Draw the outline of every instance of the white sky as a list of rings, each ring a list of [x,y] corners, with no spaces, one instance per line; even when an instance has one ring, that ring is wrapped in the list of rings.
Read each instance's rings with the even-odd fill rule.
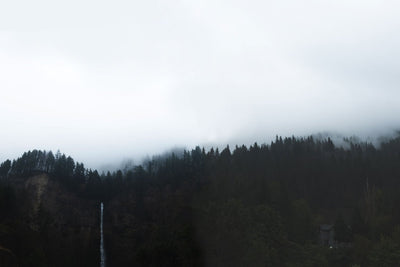
[[[49,1],[0,1],[0,159],[13,158],[30,149],[60,150],[91,167],[126,158],[156,154],[173,147],[213,144],[266,142],[276,135],[305,135],[318,132],[329,131],[350,135],[379,135],[398,129],[400,125],[400,1],[341,0],[265,1],[255,0],[149,1],[95,1],[89,0]]]

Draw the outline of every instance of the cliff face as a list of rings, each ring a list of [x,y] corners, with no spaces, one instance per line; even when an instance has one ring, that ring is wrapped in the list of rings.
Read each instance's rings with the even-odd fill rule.
[[[43,173],[26,178],[14,177],[9,179],[9,184],[14,188],[18,204],[18,212],[6,220],[0,222],[0,244],[16,255],[19,266],[97,266],[99,261],[99,202],[82,198],[79,194],[66,189],[56,178],[52,178]]]
[[[46,192],[48,183],[50,178],[45,174],[40,174],[42,175],[38,175],[28,178],[24,183],[25,188],[29,193],[29,202],[31,207],[28,211],[30,226],[33,230],[38,231],[39,229],[39,220],[40,222],[39,213],[44,193]]]

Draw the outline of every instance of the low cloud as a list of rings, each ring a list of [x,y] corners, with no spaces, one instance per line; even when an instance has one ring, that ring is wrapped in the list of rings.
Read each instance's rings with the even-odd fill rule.
[[[136,3],[129,1],[116,1],[112,3],[87,1],[72,1],[63,6],[45,1],[21,4],[10,2],[0,12],[0,100],[1,144],[0,159],[13,158],[28,149],[59,149],[94,167],[104,163],[132,157],[137,158],[160,153],[176,146],[192,147],[198,144],[214,144],[267,142],[276,135],[306,135],[326,131],[345,135],[378,136],[391,133],[399,128],[400,98],[398,65],[400,61],[398,32],[400,25],[398,14],[400,6],[396,1],[337,1],[333,3],[309,1],[204,1],[200,2],[182,1]]]

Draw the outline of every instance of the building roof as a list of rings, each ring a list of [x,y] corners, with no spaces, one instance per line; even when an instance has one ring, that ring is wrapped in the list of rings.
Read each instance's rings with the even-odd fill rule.
[[[333,225],[331,224],[321,224],[320,226],[320,230],[325,231],[331,231],[333,229]]]

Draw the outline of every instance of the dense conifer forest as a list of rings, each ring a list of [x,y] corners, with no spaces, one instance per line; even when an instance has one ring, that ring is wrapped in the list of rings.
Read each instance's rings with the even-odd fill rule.
[[[139,165],[112,172],[101,173],[90,169],[63,154],[35,150],[24,153],[20,158],[3,162],[0,166],[0,266],[99,266],[99,202],[104,202],[104,226],[107,266],[398,266],[400,259],[400,137],[390,139],[378,145],[345,139],[341,145],[335,145],[330,138],[318,139],[311,136],[306,138],[280,137],[268,144],[207,149],[197,147],[193,150],[156,157]],[[323,230],[330,229],[331,239],[324,239]]]

